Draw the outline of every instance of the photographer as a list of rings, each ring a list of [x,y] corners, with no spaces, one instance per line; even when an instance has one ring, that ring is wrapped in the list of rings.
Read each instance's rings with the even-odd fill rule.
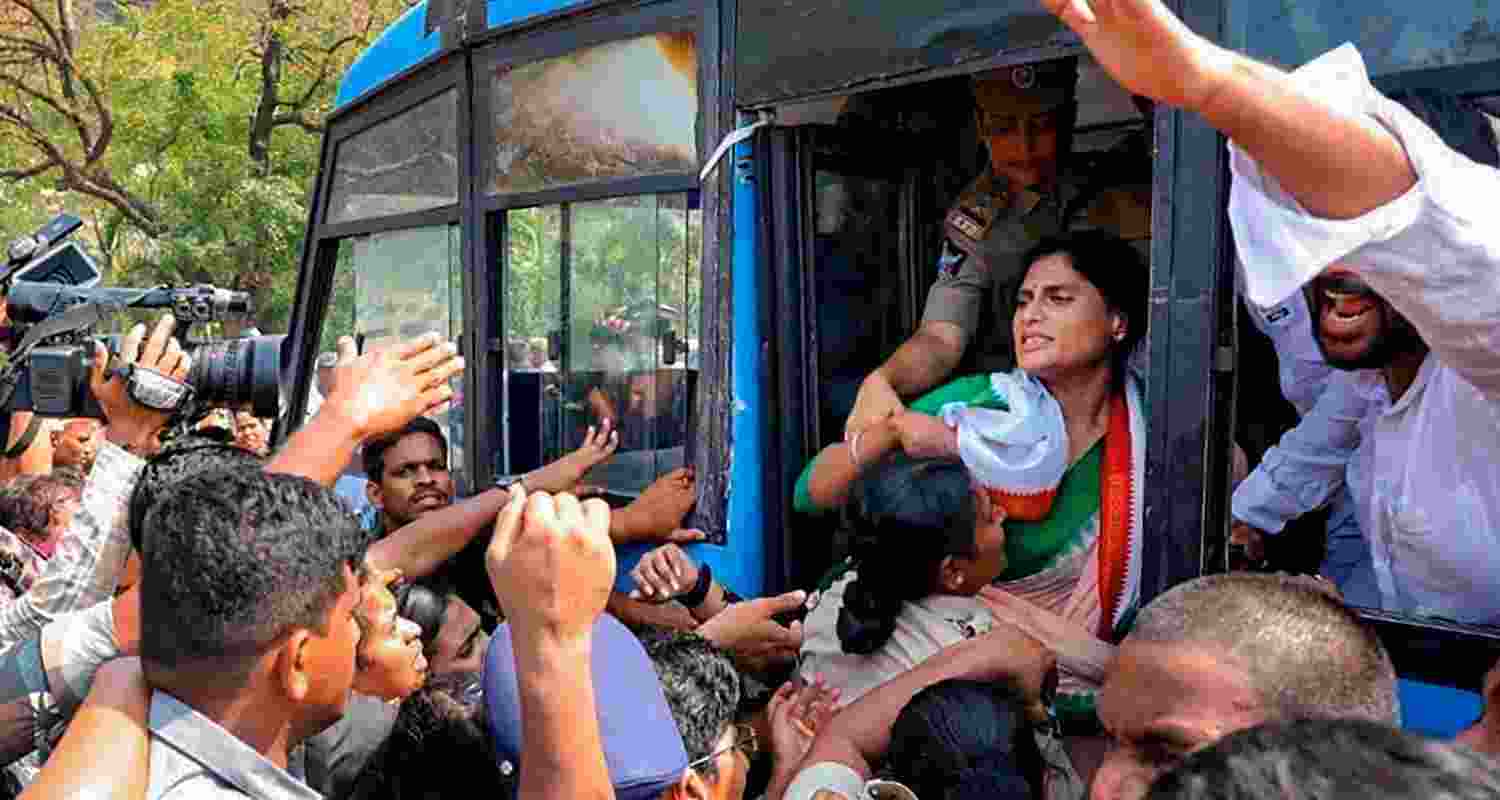
[[[59,615],[110,598],[131,545],[123,530],[114,533],[113,519],[122,513],[135,478],[147,456],[157,449],[159,435],[172,413],[146,407],[132,398],[129,378],[119,370],[105,378],[110,356],[102,344],[97,344],[89,386],[108,420],[100,448],[83,490],[82,508],[78,511],[38,581],[17,602],[0,611],[0,652],[39,632],[44,625]],[[148,371],[152,377],[180,383],[190,371],[191,359],[172,336],[173,318],[166,314],[146,338],[146,325],[137,325],[127,334],[118,358],[118,364]]]

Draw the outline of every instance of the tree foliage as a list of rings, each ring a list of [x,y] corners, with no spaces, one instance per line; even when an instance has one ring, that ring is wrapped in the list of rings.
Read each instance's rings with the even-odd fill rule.
[[[332,107],[337,81],[360,50],[408,4],[409,0],[183,0],[107,4],[72,0],[3,0],[0,18],[0,225],[7,237],[27,232],[64,209],[88,221],[87,241],[114,285],[207,282],[255,293],[258,325],[265,331],[282,329],[289,315],[307,214],[306,200],[317,166],[321,125]]]

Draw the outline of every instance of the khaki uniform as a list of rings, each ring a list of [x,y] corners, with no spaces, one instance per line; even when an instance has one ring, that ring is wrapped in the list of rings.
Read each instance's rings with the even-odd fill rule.
[[[956,374],[1010,370],[1015,364],[1011,321],[1015,311],[1015,298],[1022,275],[1024,254],[1043,239],[1069,230],[1106,229],[1142,247],[1149,241],[1150,187],[1129,185],[1090,188],[1080,176],[1063,175],[1057,193],[1046,196],[1033,190],[1014,190],[987,170],[966,187],[944,217],[944,242],[936,280],[929,291],[922,322],[951,322],[964,330],[968,344]]]

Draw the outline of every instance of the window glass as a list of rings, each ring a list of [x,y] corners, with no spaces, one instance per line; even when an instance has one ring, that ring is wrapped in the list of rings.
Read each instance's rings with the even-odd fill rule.
[[[701,215],[695,192],[630,197],[511,211],[507,215],[506,309],[507,417],[510,464],[498,471],[520,475],[577,448],[588,428],[609,419],[620,433],[620,448],[613,458],[590,471],[586,482],[617,493],[635,495],[659,475],[683,464],[698,363],[700,280]]]
[[[1373,75],[1478,62],[1500,58],[1500,8],[1482,0],[1433,0],[1416,5],[1407,0],[1252,0],[1240,0],[1248,50],[1254,56],[1287,67],[1296,67],[1348,41],[1357,45]]]
[[[521,65],[497,65],[490,84],[495,140],[485,161],[485,180],[490,193],[526,192],[598,180],[696,172],[697,66],[694,34],[688,32],[666,33],[609,43],[559,57]]]
[[[435,330],[454,342],[460,341],[463,326],[462,299],[461,235],[458,225],[440,225],[351,237],[339,241],[332,295],[319,338],[320,353],[336,352],[338,337],[353,335],[362,350]],[[446,429],[449,441],[449,461],[460,487],[464,445],[462,379],[454,380],[455,401],[429,415]],[[326,388],[327,375],[315,375],[308,404],[309,416],[316,411]]]
[[[414,212],[456,203],[458,196],[458,168],[457,147],[458,99],[456,90],[450,90],[338,143],[325,221],[335,223]]]

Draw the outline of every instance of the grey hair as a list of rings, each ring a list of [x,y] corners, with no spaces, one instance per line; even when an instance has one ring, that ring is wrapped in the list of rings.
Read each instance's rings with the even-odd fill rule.
[[[1225,654],[1247,669],[1252,684],[1273,719],[1347,717],[1392,724],[1399,720],[1395,669],[1377,635],[1331,592],[1311,579],[1284,575],[1234,573],[1204,577],[1181,584],[1155,599],[1142,610],[1128,637],[1129,641],[1199,644]]]

